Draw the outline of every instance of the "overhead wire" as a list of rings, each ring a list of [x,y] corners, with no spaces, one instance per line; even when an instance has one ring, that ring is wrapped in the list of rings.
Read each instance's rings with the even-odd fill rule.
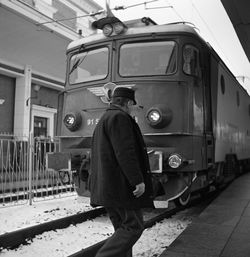
[[[175,5],[171,5],[173,10],[177,17],[178,16],[183,23],[185,21],[181,15],[179,14],[174,6]],[[170,2],[168,1],[167,1],[168,3]],[[170,4],[169,3],[169,5],[170,5]]]
[[[126,6],[118,6],[113,9],[115,10],[124,10],[135,7],[142,5],[145,5],[152,2],[156,2],[160,0],[150,0],[152,1],[144,2],[140,3],[131,5],[124,7]]]
[[[54,20],[54,19],[50,21],[39,23],[35,24],[39,26],[42,25],[52,23],[57,23],[63,21],[76,19],[81,18],[94,16],[99,15],[107,11],[103,9],[101,10],[96,11],[98,12],[93,12],[88,14],[77,16],[69,18],[60,19]],[[146,5],[146,4],[159,1],[160,0],[151,0],[149,1],[148,1],[140,3],[127,6],[117,6],[113,8],[110,9],[112,10],[124,10],[138,6],[142,5]]]
[[[41,15],[42,15],[47,18],[49,19],[53,19],[42,12],[35,8],[29,4],[28,4],[22,0],[16,0],[17,2],[34,11]],[[0,8],[2,8],[8,10],[8,11],[17,15],[28,21],[30,21],[30,19],[29,19],[25,16],[20,14],[20,13],[14,11],[9,8],[3,7],[5,6],[0,3]],[[68,26],[64,24],[59,24],[62,26],[74,33],[78,34],[77,32]],[[58,36],[62,37],[63,36],[58,33]],[[36,25],[39,23],[33,22],[35,23],[31,22]],[[53,31],[50,30],[45,30],[51,32]]]
[[[106,11],[104,10],[98,10],[100,11],[90,13],[88,14],[77,16],[74,17],[61,19],[49,21],[40,23],[37,23],[37,25],[42,25],[50,23],[57,23],[63,21],[71,20],[81,18],[95,16],[103,13],[104,12]]]

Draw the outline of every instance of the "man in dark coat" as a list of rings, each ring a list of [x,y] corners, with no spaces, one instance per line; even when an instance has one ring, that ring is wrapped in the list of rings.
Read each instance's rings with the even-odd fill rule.
[[[114,91],[110,106],[97,124],[93,135],[92,144],[91,171],[90,178],[91,206],[105,206],[115,230],[115,233],[110,237],[97,254],[96,257],[128,257],[132,256],[132,247],[142,234],[144,228],[141,208],[153,208],[152,187],[149,169],[149,162],[145,144],[140,130],[136,122],[130,115],[131,106],[136,104],[133,90],[128,88],[118,87]]]

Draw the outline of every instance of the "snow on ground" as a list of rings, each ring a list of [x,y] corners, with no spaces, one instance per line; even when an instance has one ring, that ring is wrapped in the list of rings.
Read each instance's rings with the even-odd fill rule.
[[[113,228],[108,218],[104,216],[83,223],[71,226],[65,229],[47,232],[37,236],[27,245],[21,245],[18,249],[12,250],[2,250],[1,257],[31,257],[35,256],[52,257],[65,257],[102,240],[113,234]],[[88,198],[78,198],[76,195],[64,198],[32,203],[33,205],[26,205],[11,207],[0,208],[0,234],[33,225],[74,214],[83,211],[91,209]],[[153,227],[145,230],[143,234],[133,248],[134,257],[154,257],[159,256],[166,247],[191,223],[192,217],[185,212],[177,215],[170,219],[166,219],[158,223]]]
[[[56,198],[48,198],[48,200],[40,201],[42,200],[35,199],[31,206],[26,201],[21,205],[12,206],[8,206],[4,207],[0,204],[0,235],[9,232],[19,229],[24,228],[57,219],[61,218],[75,214],[92,209],[92,208],[89,204],[89,198],[85,197],[79,197],[75,194],[72,194],[66,197]]]

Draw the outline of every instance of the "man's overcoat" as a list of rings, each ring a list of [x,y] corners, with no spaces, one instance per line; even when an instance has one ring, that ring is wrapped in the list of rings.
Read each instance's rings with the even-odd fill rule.
[[[150,169],[146,147],[140,130],[134,119],[127,113],[118,107],[111,105],[106,111],[98,123],[95,129],[92,140],[90,181],[91,201],[92,206],[118,207],[130,209],[136,209],[140,208],[153,207],[152,190],[152,185],[149,171]],[[145,193],[137,199],[133,194],[136,185],[142,182],[145,182]]]

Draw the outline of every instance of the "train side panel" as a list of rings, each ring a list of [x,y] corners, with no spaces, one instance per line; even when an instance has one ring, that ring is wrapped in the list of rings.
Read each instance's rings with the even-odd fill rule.
[[[215,163],[224,162],[227,155],[235,155],[238,160],[249,159],[250,157],[250,140],[249,133],[250,123],[249,108],[250,98],[246,91],[241,87],[237,81],[221,61],[220,62],[212,57],[212,65],[217,68],[217,72],[211,72],[212,76],[217,76],[217,78],[212,78],[213,83],[218,83],[212,85],[212,103],[214,110],[214,118],[213,123],[215,142]]]

